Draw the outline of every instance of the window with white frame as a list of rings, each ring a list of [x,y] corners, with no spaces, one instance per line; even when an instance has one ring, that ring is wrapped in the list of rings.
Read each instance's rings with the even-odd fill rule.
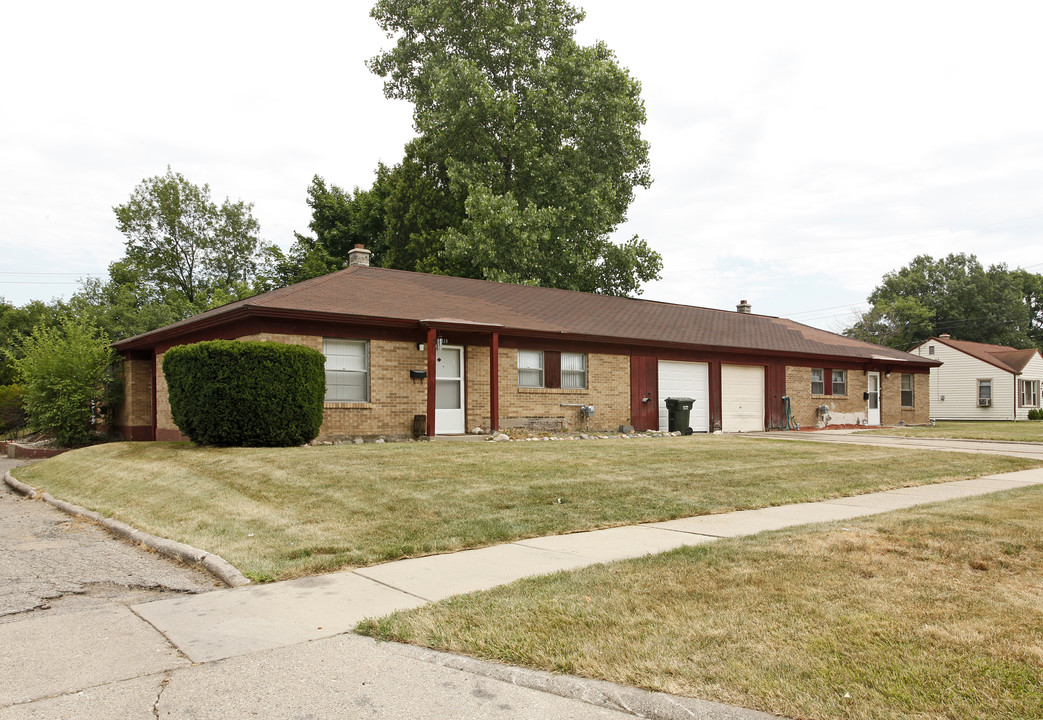
[[[335,338],[324,338],[323,343],[323,352],[325,356],[326,393],[325,402],[369,402],[369,343],[365,340],[350,340]]]
[[[825,395],[824,370],[819,368],[813,368],[811,371],[811,393],[814,395]]]
[[[1019,381],[1019,398],[1021,407],[1039,407],[1039,380],[1025,380],[1023,379]]]
[[[977,391],[978,407],[990,407],[992,398],[992,379],[977,379]]]
[[[842,396],[847,395],[846,370],[831,370],[832,380],[832,395],[840,395]]]
[[[584,353],[579,353],[561,352],[561,388],[584,389],[587,387],[587,355]]]
[[[542,351],[524,350],[518,350],[518,387],[539,388],[544,387],[544,357]]]
[[[901,407],[906,408],[910,408],[914,407],[914,376],[911,374],[901,374]]]

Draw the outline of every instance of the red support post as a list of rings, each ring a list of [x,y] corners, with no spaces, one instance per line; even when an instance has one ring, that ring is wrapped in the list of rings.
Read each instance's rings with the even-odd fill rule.
[[[491,336],[490,353],[490,413],[491,431],[495,432],[499,430],[499,402],[498,391],[499,387],[498,376],[498,368],[499,334],[494,331]]]
[[[436,398],[437,348],[437,330],[429,327],[427,337],[427,435],[432,438],[436,433],[435,423]]]

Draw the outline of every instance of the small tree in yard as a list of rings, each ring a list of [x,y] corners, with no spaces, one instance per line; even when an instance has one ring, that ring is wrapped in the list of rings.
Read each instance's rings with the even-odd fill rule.
[[[106,380],[115,356],[104,333],[83,320],[66,317],[55,327],[38,326],[22,343],[20,358],[5,350],[25,391],[25,409],[31,426],[52,436],[59,445],[74,447],[87,444],[91,437],[92,423],[106,396]]]

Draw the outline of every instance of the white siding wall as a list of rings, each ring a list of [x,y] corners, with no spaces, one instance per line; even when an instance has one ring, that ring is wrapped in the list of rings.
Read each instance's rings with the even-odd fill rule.
[[[1041,390],[1041,394],[1043,394],[1043,359],[1037,354],[1026,366],[1018,380],[1036,380],[1040,382]],[[1019,406],[1017,409],[1017,420],[1028,420],[1028,413],[1032,408]],[[1020,387],[1017,401],[1020,402]]]
[[[940,360],[945,364],[930,371],[930,415],[932,419],[953,420],[1014,420],[1015,388],[1014,376],[1009,372],[969,356],[962,352],[941,343],[929,341],[911,351],[915,354]],[[986,409],[977,406],[977,379],[992,379],[992,405]],[[929,355],[929,348],[934,345],[935,355]]]

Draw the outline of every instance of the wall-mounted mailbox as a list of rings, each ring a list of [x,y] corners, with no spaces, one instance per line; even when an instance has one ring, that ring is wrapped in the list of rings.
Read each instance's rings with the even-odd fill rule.
[[[410,374],[411,380],[423,380],[427,378],[427,370],[410,370]]]

